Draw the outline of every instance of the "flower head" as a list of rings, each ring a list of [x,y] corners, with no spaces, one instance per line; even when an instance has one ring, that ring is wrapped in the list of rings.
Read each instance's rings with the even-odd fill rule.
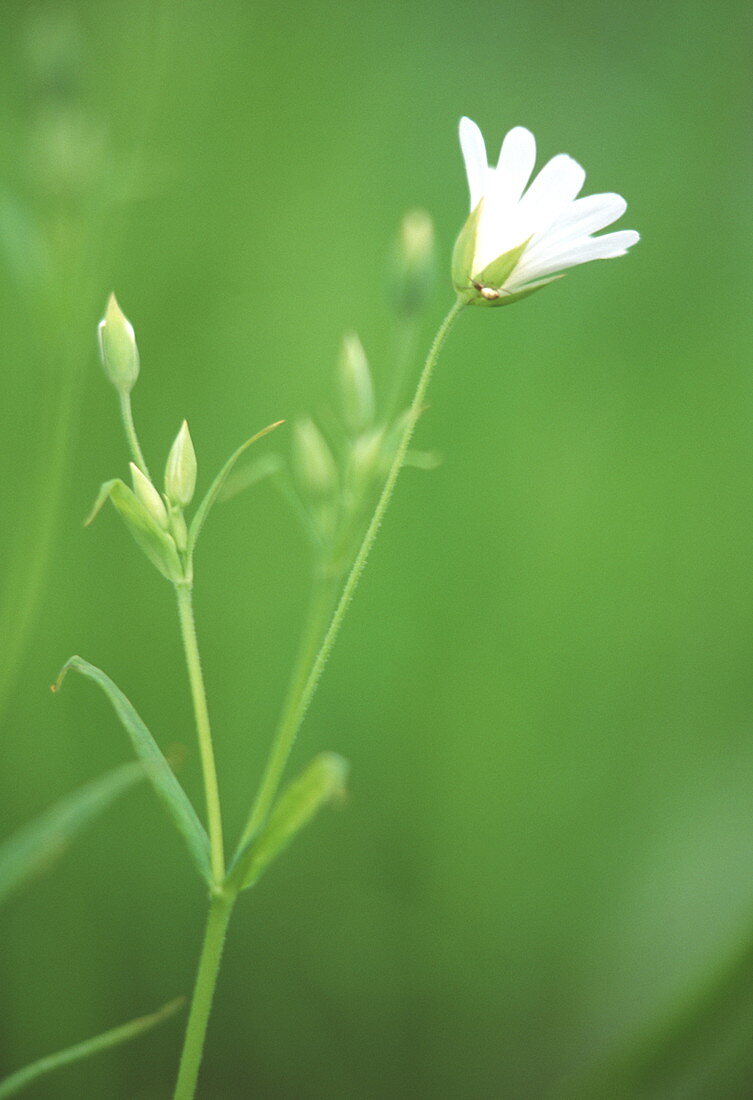
[[[516,300],[560,277],[566,269],[593,259],[621,256],[640,239],[635,230],[622,230],[598,236],[592,235],[621,217],[628,205],[619,194],[606,193],[577,198],[585,179],[585,169],[564,153],[551,158],[529,185],[537,154],[534,136],[524,127],[515,127],[505,136],[496,168],[489,166],[483,135],[476,124],[464,116],[460,123],[460,141],[469,184],[471,213],[457,241],[453,261],[453,279],[458,292],[477,304],[500,305]]]

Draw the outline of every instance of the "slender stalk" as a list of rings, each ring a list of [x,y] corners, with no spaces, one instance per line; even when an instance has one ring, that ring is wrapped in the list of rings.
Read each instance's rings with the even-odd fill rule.
[[[135,463],[148,478],[150,477],[148,469],[138,438],[134,422],[130,394],[119,392],[120,408],[123,425],[128,445]]]
[[[191,587],[187,584],[176,585],[176,591],[180,623],[193,702],[202,766],[211,854],[211,863],[214,881],[217,887],[221,886],[225,873],[223,835],[219,792],[207,703],[196,634]]]
[[[333,606],[333,584],[319,573],[300,645],[298,655],[276,731],[269,757],[252,810],[238,845],[236,855],[245,848],[265,819],[275,795],[291,748],[302,719],[300,712],[300,703]]]
[[[203,1047],[227,929],[236,896],[218,895],[213,898],[210,906],[191,1007],[173,1100],[190,1100],[194,1097],[203,1051]]]
[[[427,356],[407,418],[403,436],[396,451],[383,488],[323,640],[317,648],[313,635],[308,645],[302,649],[298,669],[293,680],[281,721],[278,726],[257,797],[241,839],[239,850],[249,842],[266,818],[275,796],[293,744],[312,699],[354,593],[390,501],[414,431],[422,410],[435,365],[450,330],[466,303],[458,298],[440,325]]]
[[[90,1057],[95,1054],[125,1042],[129,1041],[171,1017],[185,1002],[185,998],[180,997],[170,1002],[156,1012],[111,1029],[104,1033],[42,1058],[22,1068],[0,1082],[0,1096],[2,1100],[21,1091],[41,1077],[59,1068]]]

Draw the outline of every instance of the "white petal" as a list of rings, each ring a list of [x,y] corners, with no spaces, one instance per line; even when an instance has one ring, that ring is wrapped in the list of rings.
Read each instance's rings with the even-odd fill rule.
[[[627,207],[625,200],[617,194],[603,193],[578,199],[568,205],[553,224],[547,229],[535,236],[526,252],[526,261],[534,266],[555,253],[559,253],[569,246],[574,245],[613,222],[623,215]]]
[[[621,230],[596,237],[584,237],[544,253],[540,251],[538,256],[533,256],[527,249],[505,288],[511,292],[534,279],[540,278],[595,259],[617,257],[625,254],[641,237],[635,230]]]
[[[470,194],[470,207],[473,211],[484,194],[488,169],[488,163],[484,139],[478,126],[466,116],[460,120],[459,131],[461,148],[464,159]]]
[[[556,237],[558,241],[586,236],[597,232],[619,219],[626,212],[627,204],[622,196],[612,193],[600,193],[577,199],[566,207],[549,229],[539,236],[548,239]],[[537,238],[532,242],[532,246],[537,243]]]
[[[543,231],[551,225],[571,202],[575,199],[585,180],[585,171],[576,161],[564,154],[559,154],[549,161],[534,180],[527,192],[522,197],[516,211],[516,221],[521,230],[518,235],[519,241]]]
[[[515,127],[507,133],[502,145],[494,179],[494,188],[495,196],[498,200],[514,204],[518,202],[532,174],[536,157],[536,145],[534,135],[525,127]]]

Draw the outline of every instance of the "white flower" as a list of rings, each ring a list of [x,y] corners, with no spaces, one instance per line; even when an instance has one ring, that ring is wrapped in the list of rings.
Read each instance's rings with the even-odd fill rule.
[[[516,300],[560,276],[568,268],[594,259],[621,256],[640,239],[635,230],[624,230],[592,236],[622,216],[628,206],[620,194],[606,193],[577,198],[585,179],[585,170],[566,154],[558,154],[546,164],[526,189],[534,168],[536,153],[535,137],[524,127],[515,127],[505,136],[496,168],[489,166],[483,137],[476,123],[465,117],[460,121],[460,141],[469,184],[471,214],[458,240],[453,261],[453,278],[458,291],[476,302],[497,305]]]

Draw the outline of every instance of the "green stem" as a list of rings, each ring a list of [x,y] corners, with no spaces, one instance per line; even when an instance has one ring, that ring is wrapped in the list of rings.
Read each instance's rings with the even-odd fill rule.
[[[202,950],[196,980],[174,1096],[174,1100],[190,1100],[194,1097],[202,1056],[205,1037],[227,929],[236,896],[217,895],[212,900],[209,911]]]
[[[332,610],[333,598],[332,584],[323,574],[318,574],[314,593],[300,643],[298,655],[276,731],[269,757],[252,810],[237,848],[236,855],[243,850],[265,820],[273,801],[293,743],[303,718],[301,704],[312,666],[317,654],[327,622]]]
[[[191,587],[187,584],[176,585],[176,591],[180,623],[191,690],[200,750],[211,852],[211,865],[215,884],[219,888],[223,882],[225,873],[223,835],[219,792],[207,703],[196,634]]]
[[[383,519],[391,498],[418,420],[422,412],[427,391],[439,354],[456,319],[467,303],[458,298],[438,329],[425,362],[407,418],[403,436],[396,451],[382,491],[321,645],[315,632],[311,632],[302,650],[297,672],[292,682],[281,721],[278,726],[257,798],[239,844],[239,851],[251,840],[266,818],[275,796],[294,741],[313,697]]]
[[[0,1098],[4,1099],[21,1091],[41,1077],[57,1069],[81,1060],[125,1042],[127,1042],[171,1017],[185,1002],[185,998],[181,997],[164,1006],[156,1012],[111,1029],[104,1033],[42,1058],[22,1068],[0,1082]]]
[[[120,408],[123,425],[128,445],[135,463],[148,478],[150,478],[148,469],[138,438],[133,417],[130,393],[119,392]]]

